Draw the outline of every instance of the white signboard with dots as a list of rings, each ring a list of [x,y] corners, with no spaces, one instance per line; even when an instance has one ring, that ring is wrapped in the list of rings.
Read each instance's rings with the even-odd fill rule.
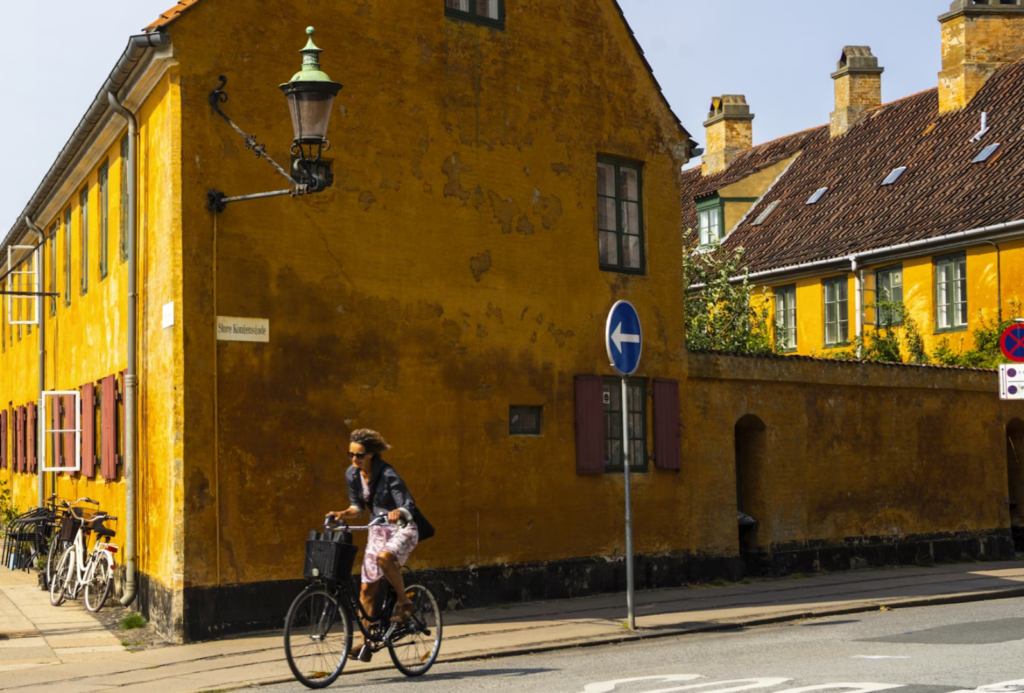
[[[1002,364],[999,368],[1000,392],[1000,398],[1006,400],[1024,399],[1024,364]]]

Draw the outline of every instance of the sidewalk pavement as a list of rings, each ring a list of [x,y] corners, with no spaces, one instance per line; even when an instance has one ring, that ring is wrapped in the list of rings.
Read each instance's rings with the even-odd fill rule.
[[[800,579],[762,580],[719,587],[700,586],[638,593],[636,597],[637,631],[626,630],[624,594],[445,613],[440,663],[762,625],[819,616],[1024,596],[1024,560],[822,574]],[[32,575],[0,568],[0,691],[34,689],[67,692],[159,690],[165,693],[218,690],[292,680],[284,658],[280,632],[273,632],[131,653],[77,601],[53,608]],[[346,672],[392,667],[388,655],[380,651],[371,663],[349,662]]]

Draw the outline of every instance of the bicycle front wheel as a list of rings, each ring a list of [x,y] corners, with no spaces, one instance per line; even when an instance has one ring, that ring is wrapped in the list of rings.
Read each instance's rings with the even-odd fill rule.
[[[291,605],[286,618],[284,633],[285,654],[289,667],[298,681],[310,688],[323,688],[334,682],[342,672],[352,646],[352,620],[345,605],[339,601],[335,595],[322,587],[312,586],[301,593]]]
[[[53,573],[50,580],[50,604],[57,607],[65,601],[68,584],[73,577],[75,564],[75,551],[73,546],[66,549],[61,556]]]
[[[422,675],[429,670],[438,657],[442,636],[442,617],[436,598],[429,589],[422,585],[408,585],[405,590],[414,605],[414,610],[407,622],[396,625],[387,643],[391,658],[397,669],[407,676],[413,677]]]
[[[65,547],[64,543],[60,538],[59,532],[54,532],[49,545],[46,567],[46,589],[49,589],[52,583],[53,577],[58,565],[60,558]]]
[[[111,561],[104,550],[100,555],[94,555],[86,578],[85,595],[85,605],[88,611],[95,613],[101,609],[108,597],[111,588],[112,576]]]

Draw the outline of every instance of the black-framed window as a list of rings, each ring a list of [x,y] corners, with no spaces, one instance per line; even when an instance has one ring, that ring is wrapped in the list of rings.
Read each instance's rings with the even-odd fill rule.
[[[797,350],[797,327],[796,284],[775,288],[775,339],[780,351],[789,352]]]
[[[966,330],[968,312],[966,275],[966,253],[959,253],[935,258],[936,298],[936,332]]]
[[[845,275],[823,280],[825,327],[825,346],[829,347],[841,345],[847,343],[849,339],[848,279]]]
[[[878,269],[875,274],[875,292],[876,302],[880,304],[886,303],[899,304],[903,303],[903,270],[902,265]],[[901,312],[893,307],[881,305],[877,308],[876,314],[877,324],[882,327],[900,325],[903,321]]]
[[[504,0],[445,0],[445,16],[502,29],[504,28],[505,13]]]
[[[605,461],[606,471],[613,472],[622,471],[622,413],[621,378],[609,377],[602,380],[603,386],[602,398],[605,421]],[[646,471],[647,465],[646,426],[646,399],[645,380],[641,378],[629,378],[627,382],[627,410],[631,460],[630,469],[636,471]]]
[[[614,271],[643,274],[645,268],[642,199],[642,171],[641,164],[607,157],[599,157],[597,162],[599,255],[601,269]]]
[[[699,234],[699,246],[704,247],[715,245],[721,242],[725,235],[724,224],[724,205],[720,198],[715,197],[697,203]]]
[[[99,269],[101,281],[107,277],[109,268],[108,263],[109,199],[109,166],[105,161],[99,169],[98,180],[99,224],[100,241],[99,246]]]
[[[541,435],[542,406],[511,405],[509,408],[509,436],[518,436]]]
[[[89,238],[88,199],[88,187],[81,189],[80,196],[80,276],[81,291],[82,295],[87,294],[89,283],[89,274],[88,270],[89,262],[88,256]]]

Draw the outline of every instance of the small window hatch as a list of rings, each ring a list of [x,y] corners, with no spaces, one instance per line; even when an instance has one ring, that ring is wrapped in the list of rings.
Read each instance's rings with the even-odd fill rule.
[[[775,209],[779,206],[781,200],[776,200],[769,204],[752,223],[753,226],[758,226],[764,223]]]
[[[972,161],[971,163],[980,163],[988,160],[995,151],[1000,147],[1000,143],[995,143],[985,147]]]
[[[823,187],[816,190],[810,197],[805,204],[810,205],[817,203],[824,195],[828,189],[827,187]]]
[[[521,406],[513,405],[509,407],[509,436],[527,436],[532,435],[536,436],[541,434],[541,428],[542,406]]]
[[[908,168],[906,166],[902,166],[897,168],[890,172],[887,177],[883,180],[882,185],[890,185],[896,182],[906,170]]]

